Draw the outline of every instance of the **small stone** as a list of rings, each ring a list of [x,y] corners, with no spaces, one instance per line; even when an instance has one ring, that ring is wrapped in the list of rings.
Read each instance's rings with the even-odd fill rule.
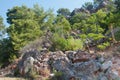
[[[52,77],[56,74],[53,73],[51,73],[50,76]]]

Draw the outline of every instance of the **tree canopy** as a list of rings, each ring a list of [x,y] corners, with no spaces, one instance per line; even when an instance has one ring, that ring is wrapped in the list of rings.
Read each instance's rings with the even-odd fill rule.
[[[85,50],[87,46],[88,47],[93,46],[97,48],[97,50],[104,49],[110,45],[110,44],[115,43],[120,40],[119,34],[120,30],[118,29],[120,25],[120,4],[119,6],[120,2],[119,0],[94,0],[94,2],[88,2],[84,4],[81,8],[75,9],[71,13],[69,9],[65,8],[60,8],[57,10],[57,14],[54,14],[53,10],[52,9],[46,10],[42,7],[37,4],[32,7],[34,8],[30,8],[24,5],[20,6],[15,6],[7,11],[6,16],[7,14],[7,22],[9,23],[9,27],[7,27],[3,24],[3,20],[1,16],[0,19],[0,64],[3,65],[4,63],[14,61],[12,60],[18,57],[19,57],[20,50],[27,45],[34,41],[39,39],[39,43],[41,40],[41,38],[44,39],[43,37],[47,37],[43,41],[45,41],[47,44],[49,41],[52,46],[48,49],[51,50],[64,50],[62,51],[69,50],[79,50],[77,49]],[[5,37],[4,33],[8,35]],[[5,61],[3,57],[3,55],[6,59]],[[50,38],[48,38],[49,35]]]

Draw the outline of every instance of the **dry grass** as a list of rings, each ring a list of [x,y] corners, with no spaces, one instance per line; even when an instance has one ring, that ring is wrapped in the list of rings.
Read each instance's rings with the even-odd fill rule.
[[[0,80],[27,80],[22,78],[17,78],[5,77],[1,77]]]

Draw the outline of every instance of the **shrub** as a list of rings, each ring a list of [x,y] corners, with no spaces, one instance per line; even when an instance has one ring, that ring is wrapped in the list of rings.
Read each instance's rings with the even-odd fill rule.
[[[120,41],[120,37],[119,34],[120,36],[120,31],[119,31],[115,33],[115,37],[117,41]]]
[[[69,38],[71,39],[67,39],[68,46],[67,44],[66,48],[67,46],[67,50],[76,50],[84,48],[83,47],[83,42],[79,39]]]
[[[103,45],[98,45],[97,48],[101,50],[104,50],[106,47]]]
[[[103,50],[107,48],[109,45],[110,47],[110,43],[108,42],[104,42],[106,43],[103,43],[99,45],[97,45],[97,47],[99,50]]]
[[[29,70],[26,76],[28,79],[32,79],[33,80],[37,78],[39,76],[37,72],[36,72],[33,68]]]
[[[96,41],[101,39],[104,38],[104,35],[100,34],[89,33],[88,36],[90,38],[92,38]]]
[[[52,49],[55,50],[65,50],[66,45],[67,47],[67,42],[64,38],[59,36],[58,34],[54,34],[52,40],[53,45],[51,46],[53,46]]]
[[[82,40],[78,39],[74,39],[73,37],[68,38],[70,39],[66,39],[62,37],[61,38],[58,34],[54,34],[52,41],[53,43],[53,48],[52,46],[53,50],[63,50],[61,51],[69,50],[73,50],[82,49],[83,48],[83,44]]]
[[[107,47],[110,46],[110,43],[108,42],[102,44]]]

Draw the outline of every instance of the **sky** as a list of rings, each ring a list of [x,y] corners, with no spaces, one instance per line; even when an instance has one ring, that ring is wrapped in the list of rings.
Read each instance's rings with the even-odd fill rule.
[[[75,8],[79,8],[86,2],[91,2],[94,0],[0,0],[0,16],[2,16],[4,20],[4,23],[7,27],[8,25],[6,21],[6,17],[7,19],[6,14],[7,10],[13,8],[15,6],[17,6],[26,5],[26,6],[31,8],[31,6],[32,8],[34,4],[39,4],[39,6],[42,6],[45,10],[49,10],[47,9],[52,8],[54,11],[55,12],[60,8],[66,8],[70,9],[70,11],[74,10]]]

